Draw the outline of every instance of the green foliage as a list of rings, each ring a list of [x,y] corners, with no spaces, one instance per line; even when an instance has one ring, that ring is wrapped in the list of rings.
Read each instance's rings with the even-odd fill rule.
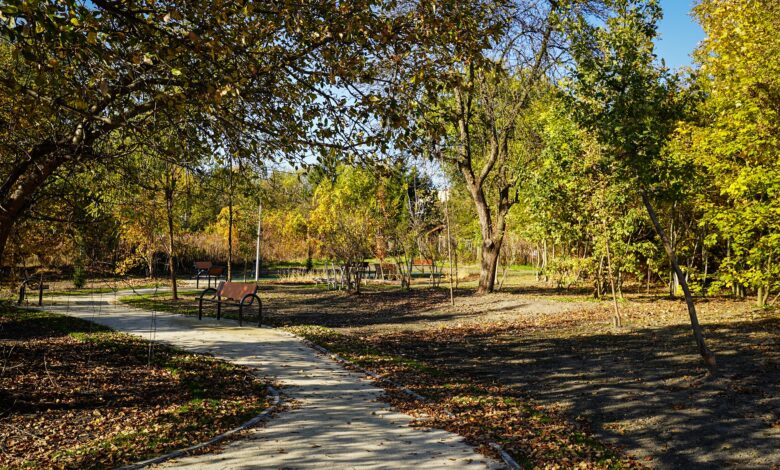
[[[614,13],[602,28],[591,26],[583,19],[575,26],[572,53],[576,63],[572,80],[567,84],[578,122],[593,133],[604,148],[606,169],[621,179],[637,179],[638,183],[646,186],[656,182],[659,176],[654,169],[662,150],[680,115],[684,93],[678,93],[678,78],[669,74],[665,68],[657,66],[654,51],[657,23],[661,16],[661,9],[655,0],[620,0],[613,3]]]
[[[335,182],[324,180],[319,184],[314,193],[314,206],[311,216],[312,227],[319,240],[323,252],[331,259],[349,263],[360,261],[372,255],[373,243],[379,225],[377,193],[377,181],[372,173],[364,169],[342,166],[339,170],[339,174]]]
[[[83,265],[77,263],[74,267],[72,281],[73,279],[73,284],[76,289],[81,289],[85,287],[86,283],[86,274]]]
[[[640,190],[649,195],[689,282],[702,294],[708,285],[766,293],[780,289],[780,206],[778,49],[780,7],[768,0],[702,0],[693,12],[708,34],[695,56],[700,69],[685,76],[670,73],[653,53],[661,8],[656,0],[550,2],[481,0],[412,3],[398,10],[394,2],[364,0],[342,5],[319,1],[293,8],[283,2],[263,8],[235,3],[213,15],[211,2],[147,1],[123,4],[11,0],[0,6],[0,206],[0,238],[12,236],[4,264],[28,267],[82,264],[91,271],[108,261],[121,274],[153,269],[154,261],[173,253],[183,267],[198,258],[226,263],[229,231],[235,264],[254,261],[258,205],[263,205],[261,258],[314,266],[317,260],[438,258],[443,214],[432,180],[412,165],[420,156],[435,160],[449,188],[450,227],[459,260],[471,262],[487,251],[503,264],[530,263],[542,278],[563,286],[604,277],[607,242],[618,284],[627,278],[667,279],[668,263],[641,206]],[[575,66],[566,70],[558,59],[564,48]]]
[[[766,292],[780,287],[780,267],[777,262],[780,251],[780,166],[780,131],[778,127],[780,108],[780,88],[777,81],[780,76],[780,7],[772,1],[718,1],[708,0],[700,3],[693,11],[707,34],[695,57],[701,68],[697,78],[705,96],[699,108],[699,121],[680,127],[677,138],[678,151],[703,171],[711,190],[700,202],[704,215],[701,222],[712,230],[706,241],[709,248],[724,254],[719,269],[720,283],[726,287],[748,286],[765,296]]]

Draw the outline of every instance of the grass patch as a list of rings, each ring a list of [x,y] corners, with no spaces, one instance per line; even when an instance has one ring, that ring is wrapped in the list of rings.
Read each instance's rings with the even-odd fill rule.
[[[119,299],[122,303],[141,309],[192,316],[198,316],[198,297],[203,290],[180,291],[178,300],[172,300],[170,292],[151,294],[137,294],[124,296]],[[257,321],[257,303],[244,307],[244,322],[250,324]],[[238,320],[238,308],[233,305],[222,305],[221,317],[229,319]],[[216,303],[203,302],[203,317],[216,317]]]
[[[198,314],[197,297],[202,290],[186,290],[178,292],[180,299],[177,301],[172,300],[170,292],[157,293],[151,294],[136,294],[124,296],[119,299],[122,303],[141,309],[196,316]],[[208,305],[203,309],[208,312]]]
[[[0,380],[0,402],[5,403],[0,425],[4,439],[0,445],[0,468],[112,468],[204,441],[241,423],[258,414],[268,406],[265,384],[247,368],[220,361],[209,356],[192,354],[114,331],[87,321],[47,312],[23,310],[0,304],[0,358],[4,365]]]

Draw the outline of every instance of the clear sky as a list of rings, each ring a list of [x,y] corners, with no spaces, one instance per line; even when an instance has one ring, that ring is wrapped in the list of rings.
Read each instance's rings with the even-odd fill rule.
[[[663,18],[659,25],[660,37],[656,44],[656,55],[666,61],[666,65],[673,69],[692,64],[691,53],[696,47],[699,41],[704,38],[704,33],[700,26],[690,15],[691,8],[695,4],[695,0],[661,0],[660,3],[663,10]]]

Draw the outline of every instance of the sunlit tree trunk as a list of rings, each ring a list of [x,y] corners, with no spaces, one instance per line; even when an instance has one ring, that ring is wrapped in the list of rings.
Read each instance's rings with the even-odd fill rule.
[[[613,326],[617,328],[622,327],[622,320],[619,309],[616,292],[614,276],[611,260],[609,236],[606,230],[606,225],[605,223],[604,230],[606,245],[606,254],[608,274],[609,278],[614,309],[613,322]]]
[[[227,281],[232,281],[233,250],[233,207],[232,188],[231,193],[229,197],[228,206],[228,241],[227,264]]]
[[[716,367],[716,358],[713,352],[708,349],[706,345],[702,329],[699,323],[692,295],[686,279],[681,270],[674,250],[671,243],[659,221],[648,196],[644,188],[641,192],[642,201],[661,240],[673,269],[683,291],[690,319],[693,334],[699,350],[700,354],[709,368],[714,371]]]
[[[166,175],[165,199],[166,201],[166,211],[168,230],[168,248],[169,254],[168,258],[169,270],[172,292],[172,300],[178,300],[177,280],[175,259],[174,230],[174,196],[176,181],[176,176],[172,173],[176,170],[172,167]]]

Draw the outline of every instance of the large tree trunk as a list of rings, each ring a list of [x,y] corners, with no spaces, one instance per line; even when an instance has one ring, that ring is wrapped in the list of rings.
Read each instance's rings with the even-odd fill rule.
[[[610,245],[608,232],[606,230],[606,223],[604,226],[605,230],[604,230],[606,246],[607,265],[608,271],[614,310],[613,325],[616,329],[622,327],[622,320],[619,309],[616,293],[614,277],[611,261]]]
[[[232,189],[231,194],[229,201],[228,210],[228,242],[227,265],[227,280],[228,282],[232,281],[233,248],[233,210]]]
[[[485,240],[482,245],[482,254],[480,268],[480,275],[477,293],[484,294],[493,292],[495,287],[496,271],[498,263],[500,251],[500,241],[498,245],[491,240]]]
[[[0,265],[1,267],[3,262],[4,256],[4,250],[5,246],[13,228],[14,221],[12,218],[8,217],[1,213],[0,214]]]
[[[482,236],[480,271],[479,283],[477,289],[477,294],[486,294],[494,291],[497,268],[506,225],[506,215],[511,206],[508,195],[509,188],[505,187],[500,191],[495,220],[482,186],[484,179],[475,179],[470,167],[461,166],[461,171],[466,180],[466,184],[476,208]]]
[[[85,139],[80,126],[71,138],[55,142],[51,141],[34,146],[26,159],[16,164],[0,187],[0,262],[2,262],[6,246],[14,225],[28,208],[33,204],[35,193],[57,169],[79,152],[84,152]]]
[[[674,250],[664,230],[659,221],[648,196],[644,188],[641,192],[642,200],[657,232],[661,239],[674,272],[683,291],[688,310],[693,334],[700,353],[706,364],[713,373],[716,368],[716,359],[714,354],[707,348],[701,326],[700,326],[692,296],[686,279],[681,270]]]

